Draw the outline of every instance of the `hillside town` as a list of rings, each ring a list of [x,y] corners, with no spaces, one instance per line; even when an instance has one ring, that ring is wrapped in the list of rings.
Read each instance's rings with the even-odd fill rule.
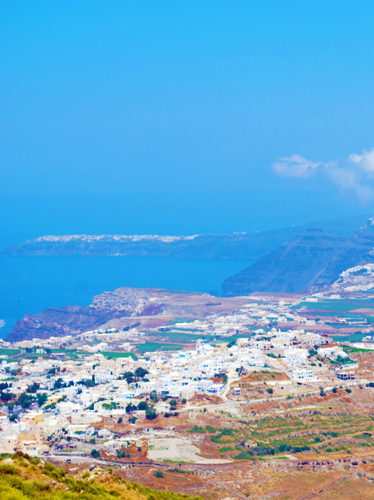
[[[285,398],[303,393],[330,390],[337,385],[356,383],[357,363],[351,359],[341,344],[315,330],[316,321],[303,316],[301,311],[306,300],[314,304],[322,298],[310,298],[292,302],[283,300],[252,301],[229,313],[208,315],[203,319],[176,318],[172,324],[144,329],[140,326],[91,330],[81,334],[1,343],[0,382],[1,391],[0,450],[4,453],[18,450],[36,456],[52,454],[66,456],[72,449],[88,455],[94,450],[115,451],[123,448],[123,443],[137,440],[137,423],[156,419],[158,415],[169,417],[193,410],[196,405],[196,397],[213,398],[211,404],[237,405],[270,399]],[[253,392],[249,395],[240,388],[240,381],[252,373],[271,373],[275,380],[266,382],[266,394]],[[174,331],[189,335],[189,342],[176,346],[149,341]],[[132,424],[125,437],[117,435],[101,425],[107,417]],[[292,324],[298,328],[285,329],[275,325]],[[140,346],[145,346],[143,353],[139,354]],[[299,305],[299,309],[292,308],[292,304]],[[147,344],[153,348],[147,351]]]

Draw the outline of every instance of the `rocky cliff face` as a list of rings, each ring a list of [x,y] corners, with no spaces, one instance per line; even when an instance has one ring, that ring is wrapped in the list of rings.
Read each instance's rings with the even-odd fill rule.
[[[374,262],[374,228],[373,219],[370,219],[365,227],[356,232],[351,238],[347,238],[341,251],[337,253],[328,265],[320,278],[321,285],[323,286],[331,283],[337,279],[342,272],[358,265],[368,264]]]
[[[318,290],[334,282],[344,270],[351,268],[357,265],[373,262],[374,234],[374,227],[371,219],[367,225],[349,238],[324,234],[320,229],[311,229],[281,246],[274,251],[269,253],[250,266],[239,273],[227,279],[223,284],[222,288],[224,296],[246,295],[259,291],[265,292],[296,293],[308,290]]]
[[[7,338],[8,341],[14,342],[27,339],[38,338],[61,337],[67,335],[75,335],[96,328],[117,317],[123,317],[130,314],[123,310],[120,312],[114,309],[101,309],[93,307],[68,306],[63,308],[49,308],[37,314],[31,315],[26,315],[22,320],[18,320]]]

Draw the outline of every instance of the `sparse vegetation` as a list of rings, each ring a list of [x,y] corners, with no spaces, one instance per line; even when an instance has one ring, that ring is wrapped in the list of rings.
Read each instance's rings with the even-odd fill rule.
[[[198,497],[191,497],[168,491],[160,491],[142,486],[136,483],[128,483],[117,475],[113,475],[109,469],[102,476],[98,476],[94,479],[89,480],[90,475],[88,471],[84,472],[80,479],[68,474],[62,469],[50,463],[46,462],[40,471],[36,466],[40,461],[25,455],[22,457],[14,456],[14,460],[18,465],[0,463],[0,491],[2,500],[112,500],[116,497],[123,500],[144,500],[144,498],[155,500],[203,500]],[[164,474],[160,471],[155,473],[155,477],[162,478]]]

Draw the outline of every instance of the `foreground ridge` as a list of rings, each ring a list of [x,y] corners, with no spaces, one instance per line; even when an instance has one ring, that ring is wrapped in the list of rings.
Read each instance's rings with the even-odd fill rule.
[[[158,500],[201,500],[201,497],[193,497],[172,492],[158,490],[142,486],[136,483],[124,481],[119,474],[111,469],[93,465],[86,469],[81,467],[79,471],[75,471],[74,476],[65,469],[50,463],[20,452],[13,455],[3,456],[0,465],[0,493],[2,500],[37,500],[41,499],[46,500],[76,500],[80,499],[91,500],[112,500],[116,498],[123,500],[143,500],[147,499]]]

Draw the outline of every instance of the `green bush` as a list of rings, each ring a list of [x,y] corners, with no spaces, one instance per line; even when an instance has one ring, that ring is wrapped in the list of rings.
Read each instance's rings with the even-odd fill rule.
[[[65,476],[66,472],[61,468],[59,468],[52,464],[53,463],[46,462],[42,470],[42,473],[49,476],[56,480],[60,480]]]
[[[126,406],[125,410],[127,414],[131,413],[137,409],[137,407],[131,403],[130,403]]]
[[[148,420],[153,420],[157,417],[157,413],[155,409],[153,408],[147,408],[145,413]]]
[[[148,405],[147,402],[143,401],[141,401],[138,405],[138,410],[142,410],[144,411],[148,409]]]
[[[193,433],[202,433],[200,434],[207,432],[205,431],[207,430],[202,427],[194,426],[193,428],[188,431],[188,432]]]
[[[10,464],[0,464],[0,475],[20,475],[20,470],[12,465]]]
[[[211,433],[215,433],[218,431],[215,428],[209,425],[207,427],[206,425],[206,430]]]

